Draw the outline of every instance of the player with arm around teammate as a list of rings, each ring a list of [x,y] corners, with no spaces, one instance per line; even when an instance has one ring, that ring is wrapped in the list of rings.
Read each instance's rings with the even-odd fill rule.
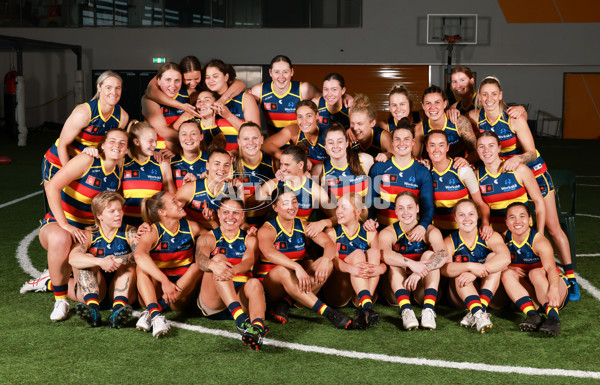
[[[529,207],[522,202],[514,202],[506,208],[506,218],[507,230],[504,237],[511,255],[511,262],[508,268],[502,272],[502,282],[507,293],[516,306],[526,315],[526,319],[519,324],[519,330],[524,331],[539,331],[545,335],[554,336],[560,334],[560,327],[559,310],[565,307],[568,302],[568,288],[570,283],[567,278],[557,271],[553,250],[550,243],[544,236],[529,226],[531,219]],[[539,304],[539,312],[543,311],[547,316],[546,320],[541,318],[536,308]]]
[[[92,201],[92,208],[95,224],[91,229],[85,230],[86,234],[85,242],[75,244],[69,256],[69,262],[73,269],[76,285],[70,292],[71,299],[79,302],[76,307],[77,315],[93,327],[101,326],[100,306],[105,302],[104,297],[112,301],[112,313],[109,317],[109,327],[114,328],[119,328],[125,325],[132,315],[132,307],[128,304],[135,302],[137,296],[135,270],[135,261],[133,253],[137,244],[136,228],[123,223],[123,212],[124,198],[116,192],[104,191],[94,197]]]

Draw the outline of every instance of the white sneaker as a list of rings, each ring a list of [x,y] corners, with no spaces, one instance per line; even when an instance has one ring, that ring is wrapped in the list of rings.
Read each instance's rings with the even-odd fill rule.
[[[35,278],[23,284],[20,290],[21,294],[28,292],[44,292],[48,291],[47,286],[47,282],[50,278],[48,268],[42,272],[42,274],[37,278]]]
[[[484,333],[489,329],[492,328],[493,325],[489,317],[488,313],[487,313],[480,310],[474,314],[475,324],[477,331],[483,334]]]
[[[151,322],[152,324],[152,333],[153,337],[158,338],[162,335],[164,335],[170,330],[170,326],[167,320],[161,315],[154,317]]]
[[[428,308],[423,310],[421,314],[421,327],[424,329],[435,330],[436,328],[436,320],[435,322],[436,315],[435,311],[432,309]]]
[[[144,310],[141,314],[136,324],[136,329],[146,332],[150,332],[150,331],[152,327],[150,315],[148,311],[149,310]]]
[[[411,309],[404,309],[401,314],[404,329],[409,330],[416,329],[419,327],[419,323],[413,310]]]
[[[55,322],[64,320],[67,318],[69,310],[69,304],[67,300],[65,299],[60,299],[55,301],[54,308],[50,316],[50,319]]]
[[[475,320],[472,313],[469,310],[468,312],[463,318],[460,322],[460,325],[466,328],[472,328],[475,324]]]

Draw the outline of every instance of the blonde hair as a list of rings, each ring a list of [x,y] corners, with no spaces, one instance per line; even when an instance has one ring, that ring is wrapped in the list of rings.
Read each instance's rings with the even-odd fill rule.
[[[481,82],[477,91],[478,96],[480,95],[481,87],[488,84],[492,84],[497,86],[500,92],[502,92],[502,90],[500,82],[498,78],[494,76],[486,76]],[[483,106],[479,98],[479,96],[475,102],[475,108],[480,110]],[[500,106],[502,111],[504,110],[508,107],[504,100],[500,100]]]
[[[363,94],[357,94],[354,99],[354,103],[352,107],[349,112],[350,115],[357,112],[364,112],[368,117],[371,121],[377,119],[377,113],[375,107],[367,95]]]
[[[91,207],[94,219],[94,225],[88,229],[92,231],[97,231],[100,227],[100,222],[98,217],[106,208],[111,203],[115,201],[119,201],[123,207],[125,200],[123,196],[116,192],[108,191],[103,191],[94,197],[91,202]]]
[[[96,82],[97,86],[97,88],[102,86],[105,80],[111,77],[113,77],[120,81],[122,87],[123,81],[120,75],[113,71],[109,70],[102,72],[98,78]],[[100,92],[98,89],[92,100],[99,98]]]
[[[128,142],[128,147],[130,152],[133,157],[136,157],[139,146],[135,146],[134,139],[140,139],[141,135],[147,130],[151,130],[155,133],[155,129],[147,122],[141,122],[137,120],[131,120],[127,126]]]
[[[367,219],[368,213],[367,209],[362,196],[355,192],[346,192],[340,197],[338,201],[344,198],[348,199],[353,206],[357,210],[361,210],[360,215],[359,213],[358,221],[362,223]]]

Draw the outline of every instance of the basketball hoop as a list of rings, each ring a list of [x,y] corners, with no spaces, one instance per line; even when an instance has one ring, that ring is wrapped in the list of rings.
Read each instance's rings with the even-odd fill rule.
[[[459,35],[444,35],[443,39],[446,41],[448,53],[451,55],[455,44],[461,40],[463,38]]]

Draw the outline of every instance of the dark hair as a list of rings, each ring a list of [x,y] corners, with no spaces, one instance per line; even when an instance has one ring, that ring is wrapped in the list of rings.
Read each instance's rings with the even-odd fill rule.
[[[428,143],[430,137],[435,134],[439,134],[443,136],[444,137],[447,144],[448,144],[448,137],[447,133],[443,130],[437,129],[436,129],[429,131],[429,132],[426,137],[425,142],[426,143]]]
[[[159,191],[152,196],[143,199],[141,205],[141,209],[142,219],[147,223],[151,224],[156,223],[160,221],[160,217],[158,211],[164,208],[164,203],[162,199],[167,192],[168,191]]]
[[[290,68],[293,68],[292,62],[291,62],[290,58],[284,55],[277,55],[271,60],[270,65],[270,69],[274,68],[273,67],[273,64],[277,62],[285,62],[289,64]]]
[[[105,155],[102,146],[106,141],[108,137],[109,134],[113,132],[120,132],[124,134],[127,138],[127,142],[129,142],[129,138],[127,133],[124,129],[116,127],[112,128],[108,131],[106,133],[101,139],[97,146],[100,156],[104,159],[105,159]]]
[[[199,145],[199,150],[203,152],[203,151],[207,151],[211,152],[220,147],[214,146],[211,141],[211,144],[207,144],[204,137],[204,133],[200,125],[199,120],[196,120],[196,118],[191,118],[191,119],[184,121],[179,127],[178,133],[182,132],[181,131],[181,128],[185,125],[191,124],[195,126],[195,128],[197,128],[199,132],[202,137],[202,139]]]
[[[468,198],[464,198],[460,200],[459,200],[452,209],[452,213],[455,214],[456,214],[457,208],[461,205],[467,203],[472,204],[476,209],[478,217],[479,218],[481,217],[480,213],[479,208],[476,203],[472,199]]]
[[[280,184],[272,191],[269,198],[270,200],[270,204],[267,211],[266,216],[267,220],[271,220],[276,218],[277,214],[273,207],[277,203],[279,199],[284,193],[293,192],[286,184]]]
[[[500,140],[498,136],[495,132],[491,131],[482,131],[476,136],[476,139],[478,142],[480,138],[485,137],[492,137],[496,140],[499,147],[501,145]]]
[[[426,95],[431,94],[436,94],[436,93],[441,95],[443,100],[445,101],[447,100],[447,96],[444,90],[438,86],[434,85],[432,85],[429,87],[423,92],[422,99],[424,101]]]
[[[245,205],[244,201],[236,197],[230,196],[224,196],[219,202],[218,207],[221,208],[226,202],[231,201],[236,202],[242,209],[243,210],[245,209]]]
[[[451,75],[458,73],[464,73],[468,78],[473,79],[474,79],[474,75],[470,68],[466,66],[462,65],[460,65],[452,68],[450,76]]]
[[[326,81],[333,80],[337,80],[340,84],[340,85],[343,89],[345,86],[345,81],[342,75],[338,73],[331,73],[327,75],[326,75],[324,79],[324,83]]]
[[[308,159],[306,151],[304,149],[297,145],[292,145],[288,147],[282,152],[282,156],[285,155],[291,155],[294,160],[298,163],[303,161],[303,171],[307,171],[307,163]]]
[[[158,70],[156,76],[159,80],[165,72],[169,70],[174,70],[182,74],[180,66],[176,63],[172,62],[169,62],[162,65],[161,66]]]
[[[526,203],[522,202],[512,202],[506,207],[505,212],[505,218],[508,218],[508,211],[514,207],[523,207],[525,210],[528,216],[531,217],[531,210],[529,206]]]
[[[409,93],[407,89],[401,84],[395,84],[392,88],[389,93],[389,97],[390,97],[395,94],[399,94],[403,95],[408,99],[409,105],[409,114],[407,118],[408,118],[410,123],[412,124],[412,111],[413,103]]]
[[[230,157],[230,154],[226,151],[223,149],[215,149],[208,155],[207,160],[208,163],[213,156],[213,155],[217,154],[221,154],[226,155],[229,157]]]
[[[215,68],[225,75],[229,75],[227,82],[228,86],[232,84],[236,78],[236,72],[232,65],[224,63],[222,60],[217,59],[213,59],[206,64],[203,68],[203,73],[206,73],[207,68]]]
[[[180,66],[181,71],[183,74],[195,71],[201,71],[202,67],[200,62],[198,58],[194,56],[185,56],[185,57],[181,59],[179,66]]]
[[[220,95],[216,92],[204,87],[203,87],[198,91],[198,95],[203,92],[207,92],[211,94],[215,100],[215,101],[219,99],[220,97]],[[199,100],[199,99],[200,98],[196,99]]]
[[[413,192],[409,191],[404,191],[397,194],[394,204],[396,204],[399,198],[406,196],[412,198],[415,203],[415,204],[419,205],[419,201],[417,197]]]
[[[318,108],[316,104],[311,100],[302,100],[297,103],[295,111],[297,112],[300,107],[308,107],[314,111],[316,115],[317,113],[318,115]]]
[[[413,138],[415,137],[415,132],[413,127],[410,123],[408,118],[405,117],[400,120],[397,124],[395,128],[391,131],[392,136],[397,131],[403,129],[401,130],[406,130],[410,132]]]
[[[343,136],[348,144],[346,151],[346,159],[350,169],[351,173],[356,176],[361,175],[366,175],[357,154],[352,150],[352,144],[348,136],[345,128],[338,122],[334,122],[327,130],[325,134],[325,141],[329,133],[336,132],[340,132]],[[326,172],[323,168],[322,173]]]

